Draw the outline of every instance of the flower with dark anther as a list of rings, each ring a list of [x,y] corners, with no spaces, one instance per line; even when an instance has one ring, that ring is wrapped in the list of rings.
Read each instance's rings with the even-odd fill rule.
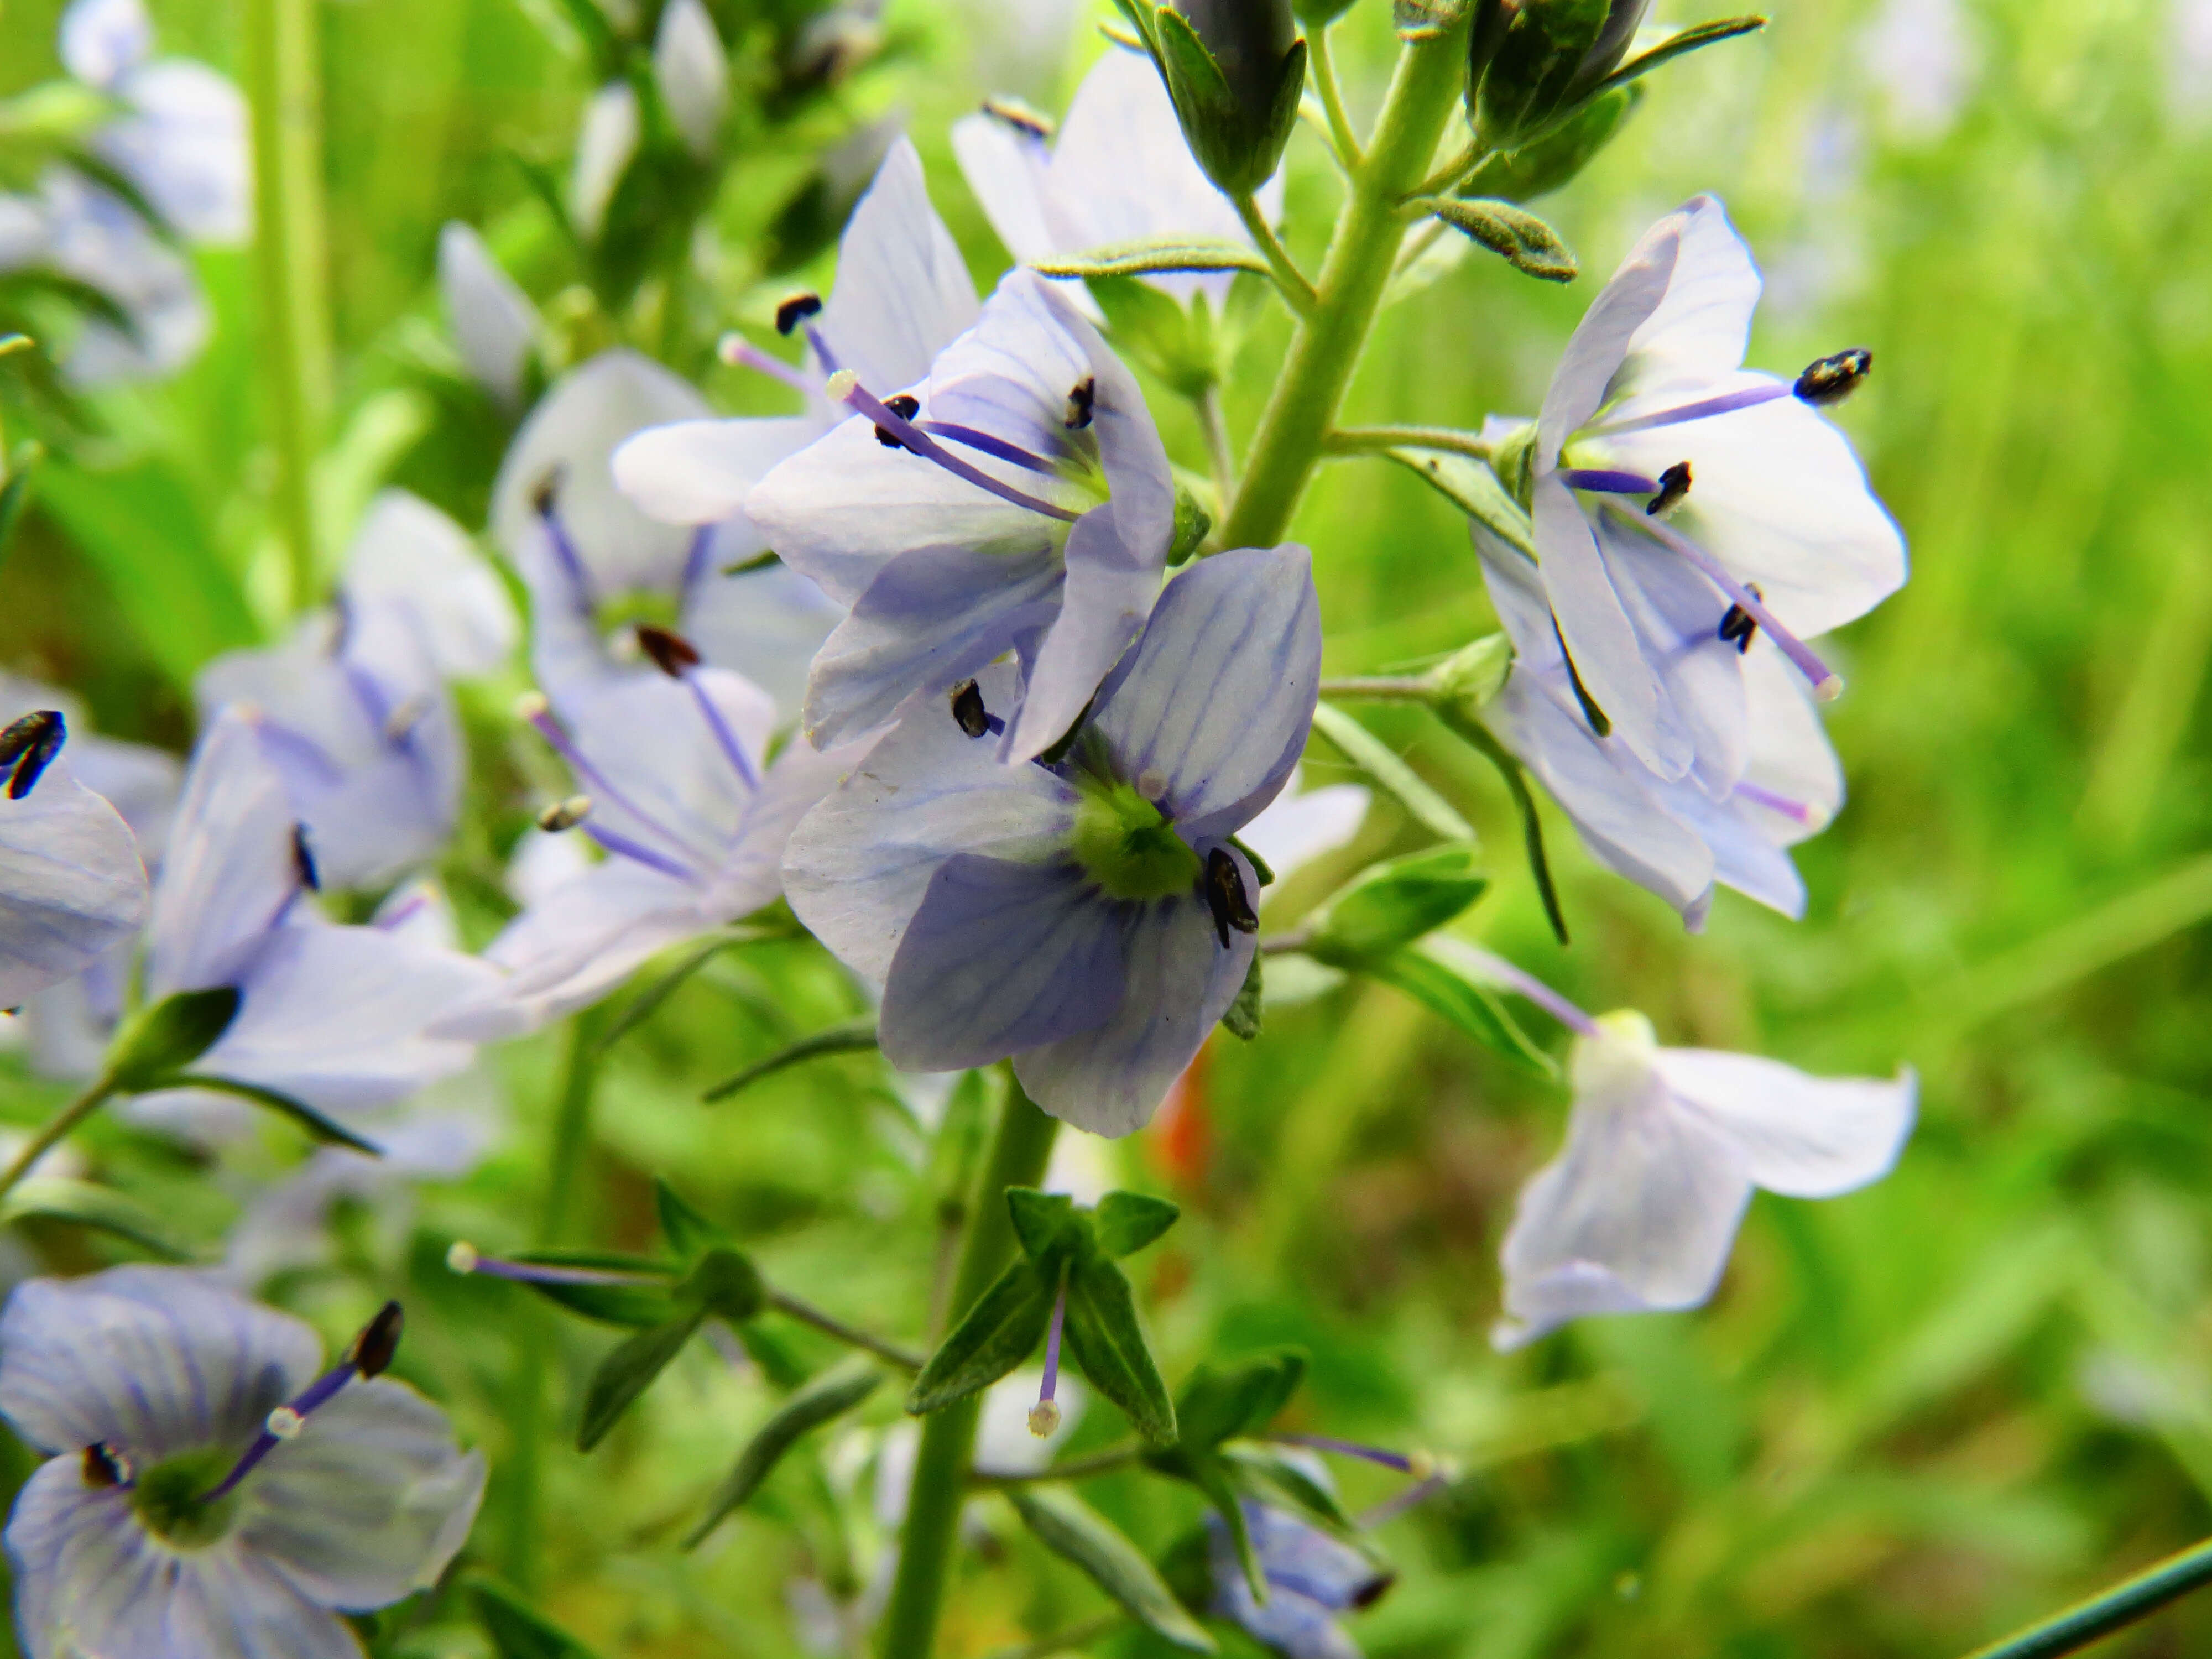
[[[377,886],[441,852],[458,815],[465,761],[448,681],[489,673],[511,653],[519,626],[503,586],[458,524],[412,495],[389,489],[373,502],[352,542],[336,605],[304,617],[285,644],[225,653],[203,669],[194,687],[204,720],[229,707],[248,711],[268,757],[284,779],[295,816],[306,825],[321,880],[335,890]]]
[[[867,383],[848,369],[833,377],[832,391],[858,415],[772,471],[748,497],[748,513],[787,560],[854,608],[813,664],[802,723],[817,742],[842,740],[881,727],[911,693],[940,694],[1011,650],[1020,660],[1024,685],[999,714],[1009,722],[1000,755],[1017,763],[1045,751],[1066,733],[1141,626],[1158,592],[1175,528],[1175,490],[1166,454],[1133,379],[1070,300],[1033,273],[1018,270],[1001,283],[974,328],[939,355],[927,380],[906,390],[914,409],[905,415],[885,400],[899,388]]]
[[[1753,1188],[1801,1199],[1838,1196],[1878,1180],[1892,1168],[1913,1125],[1917,1085],[1909,1069],[1893,1080],[1813,1078],[1777,1060],[1708,1050],[1661,1048],[1646,1018],[1628,1009],[1593,1018],[1503,959],[1466,946],[1472,966],[1494,986],[1527,997],[1577,1033],[1568,1066],[1574,1100],[1565,1150],[1524,1187],[1503,1249],[1505,1314],[1492,1337],[1500,1349],[1521,1346],[1571,1320],[1589,1315],[1692,1308],[1712,1296]]]
[[[1170,582],[1139,641],[1107,678],[1076,738],[1050,763],[1000,764],[993,741],[970,737],[944,701],[920,702],[792,836],[785,888],[799,916],[852,968],[884,988],[878,1032],[886,1057],[902,1069],[934,1072],[1012,1057],[1022,1085],[1045,1110],[1096,1133],[1124,1134],[1142,1125],[1244,983],[1256,942],[1246,927],[1258,880],[1231,838],[1279,793],[1304,744],[1317,689],[1321,631],[1306,550],[1289,547],[1221,553]],[[975,676],[981,702],[994,711],[1013,694],[1015,672],[1001,664]]]
[[[1550,611],[1536,564],[1479,524],[1472,529],[1492,603],[1516,648],[1510,676],[1480,718],[1565,809],[1592,854],[1608,868],[1656,893],[1680,911],[1692,930],[1702,928],[1717,882],[1795,918],[1803,914],[1807,893],[1787,849],[1825,829],[1844,803],[1844,780],[1808,687],[1763,631],[1729,623],[1711,629],[1710,596],[1691,581],[1652,588],[1661,600],[1645,613],[1644,638],[1668,653],[1679,678],[1703,676],[1727,718],[1710,723],[1705,766],[1672,781],[1647,768],[1617,732],[1600,737],[1590,726]]]
[[[315,1381],[322,1345],[309,1327],[184,1269],[127,1266],[76,1280],[33,1279],[17,1287],[0,1319],[0,1408],[21,1438],[48,1455],[17,1497],[5,1534],[16,1585],[16,1625],[29,1659],[97,1654],[103,1659],[361,1659],[362,1645],[341,1613],[372,1611],[434,1583],[467,1536],[482,1496],[486,1468],[480,1453],[459,1451],[445,1414],[408,1387],[382,1376],[399,1334],[398,1306],[391,1304],[361,1333],[340,1364]]]
[[[64,752],[68,728],[63,712],[47,708],[21,714],[0,733],[0,1006],[11,1008],[88,968],[132,937],[143,921],[148,905],[147,879],[132,833],[112,805],[77,781]]]
[[[540,830],[585,836],[605,854],[538,893],[483,953],[500,977],[493,996],[450,1013],[440,1030],[487,1039],[534,1029],[598,1000],[655,952],[744,918],[779,897],[784,845],[793,823],[831,787],[858,751],[819,752],[803,741],[788,742],[772,764],[767,756],[776,710],[767,695],[737,674],[703,665],[696,647],[668,629],[636,624],[635,647],[648,667],[606,678],[580,696],[574,686],[560,705],[537,693],[526,696],[518,713],[567,763],[580,788],[540,814]]]
[[[1741,368],[1761,278],[1717,200],[1700,196],[1647,232],[1579,325],[1548,392],[1524,462],[1543,584],[1577,679],[1584,721],[1601,735],[1615,734],[1650,770],[1670,781],[1696,771],[1717,799],[1732,785],[1730,745],[1741,753],[1741,691],[1714,656],[1677,650],[1680,614],[1695,607],[1715,639],[1732,610],[1754,624],[1823,699],[1840,690],[1840,678],[1805,641],[1862,615],[1903,583],[1906,563],[1901,535],[1874,496],[1846,439],[1818,412],[1864,379],[1871,358],[1857,350],[1824,359],[1792,380]],[[1502,471],[1520,471],[1509,449]]]
[[[770,544],[745,515],[746,495],[775,466],[821,437],[848,413],[824,394],[824,382],[842,368],[870,386],[893,392],[922,379],[934,356],[975,321],[979,305],[963,260],[929,201],[920,158],[903,137],[890,144],[840,241],[836,283],[826,301],[812,294],[794,295],[775,313],[778,331],[804,340],[805,367],[793,366],[732,333],[723,343],[724,359],[792,386],[803,402],[797,416],[714,419],[695,395],[686,408],[663,413],[614,452],[612,478],[639,511],[666,526],[714,526],[709,568],[718,573],[751,560]],[[745,672],[794,709],[802,694],[807,664],[841,611],[790,568],[772,564],[707,584],[677,624],[716,663]],[[796,634],[775,661],[723,647],[724,631],[747,624],[764,633],[780,604],[816,624],[803,641]]]
[[[1109,49],[1085,77],[1055,137],[1048,125],[995,100],[954,125],[951,141],[963,171],[1004,246],[1020,262],[1031,263],[1164,235],[1249,244],[1249,235],[1235,207],[1194,162],[1157,68],[1139,52]],[[1182,301],[1202,292],[1217,312],[1225,300],[1235,272],[1148,274],[1143,280]],[[1280,211],[1280,173],[1259,192],[1259,206],[1272,219]]]
[[[1207,1516],[1207,1559],[1212,1589],[1212,1612],[1235,1623],[1261,1644],[1288,1659],[1358,1659],[1359,1650],[1337,1622],[1340,1615],[1370,1607],[1393,1585],[1395,1576],[1365,1554],[1285,1510],[1245,1500],[1243,1511],[1253,1548],[1265,1577],[1267,1593],[1264,1603],[1255,1598],[1227,1525],[1217,1516]]]
[[[270,1087],[337,1117],[393,1103],[471,1063],[473,1045],[428,1035],[431,1022],[459,1004],[489,994],[495,971],[405,926],[414,911],[402,904],[367,926],[336,926],[315,907],[298,852],[297,824],[283,778],[268,757],[252,720],[234,710],[218,716],[196,750],[153,896],[143,960],[143,1000],[151,1006],[179,992],[228,988],[240,994],[237,1012],[221,1036],[192,1063],[198,1073]],[[237,1134],[251,1121],[250,1109],[234,1098],[181,1088],[138,1095],[128,1108],[133,1115],[205,1140]]]

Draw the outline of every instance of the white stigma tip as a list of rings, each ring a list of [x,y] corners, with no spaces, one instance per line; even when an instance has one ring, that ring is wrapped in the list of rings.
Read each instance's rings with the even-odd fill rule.
[[[560,833],[574,828],[589,816],[593,805],[592,797],[579,793],[550,805],[539,813],[537,821],[539,830],[548,833]]]
[[[1060,1410],[1053,1401],[1042,1400],[1030,1408],[1028,1417],[1028,1426],[1032,1436],[1040,1439],[1048,1438],[1060,1429],[1062,1419]]]
[[[717,343],[716,354],[720,362],[726,366],[735,367],[745,362],[748,343],[741,334],[732,331],[721,336]]]
[[[1140,773],[1136,781],[1137,793],[1147,800],[1156,801],[1167,792],[1168,781],[1165,775],[1157,769],[1147,768]]]
[[[448,1269],[458,1274],[467,1275],[475,1273],[479,1262],[479,1254],[473,1245],[465,1241],[455,1241],[449,1248],[446,1258]]]
[[[1813,687],[1814,694],[1819,702],[1830,702],[1838,699],[1844,690],[1844,681],[1839,675],[1832,672]]]
[[[825,395],[831,402],[844,403],[859,386],[859,378],[854,371],[842,368],[830,377],[824,387]]]
[[[1425,1480],[1434,1476],[1438,1471],[1437,1461],[1433,1455],[1425,1451],[1416,1450],[1408,1455],[1408,1473],[1415,1480]]]
[[[297,1438],[302,1431],[305,1420],[300,1413],[288,1406],[281,1406],[270,1412],[264,1425],[267,1431],[279,1440],[290,1441]]]
[[[529,691],[518,696],[514,706],[516,719],[526,722],[534,722],[546,714],[550,708],[550,702],[543,694],[536,691]]]

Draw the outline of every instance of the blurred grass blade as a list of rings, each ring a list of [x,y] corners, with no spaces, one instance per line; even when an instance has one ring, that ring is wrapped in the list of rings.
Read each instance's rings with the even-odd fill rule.
[[[2076,1651],[2149,1615],[2184,1595],[2212,1583],[2212,1540],[2179,1553],[2143,1572],[2006,1639],[1976,1650],[1968,1659],[2051,1659]]]
[[[1441,840],[1477,843],[1480,840],[1474,827],[1383,743],[1352,716],[1328,703],[1320,703],[1316,709],[1313,726],[1349,760],[1398,799],[1412,816]]]
[[[319,1142],[338,1146],[375,1158],[384,1157],[382,1148],[332,1120],[312,1106],[279,1091],[240,1079],[191,1073],[179,1073],[159,1080],[161,1088],[199,1088],[241,1098],[285,1116]]]
[[[745,1446],[733,1468],[710,1499],[704,1516],[684,1539],[684,1548],[696,1547],[732,1511],[746,1503],[791,1448],[809,1431],[858,1407],[880,1386],[884,1374],[873,1365],[856,1360],[822,1374],[797,1392],[763,1424]]]
[[[63,1222],[110,1235],[137,1247],[161,1260],[173,1262],[189,1261],[193,1253],[169,1238],[159,1218],[142,1203],[111,1188],[71,1178],[43,1176],[21,1182],[0,1206],[0,1223],[33,1219]]]
[[[1208,1654],[1217,1651],[1217,1644],[1182,1607],[1153,1565],[1117,1528],[1073,1493],[1057,1486],[1012,1489],[1007,1495],[1026,1525],[1048,1547],[1080,1569],[1132,1617],[1161,1638],[1184,1650]]]
[[[578,1450],[589,1453],[625,1412],[675,1358],[703,1322],[707,1312],[702,1308],[628,1338],[606,1355],[594,1372],[587,1386],[578,1433]]]
[[[599,1038],[598,1048],[603,1053],[651,1016],[679,988],[719,954],[739,940],[719,935],[684,957],[668,970],[640,990],[615,1015]]]
[[[597,1659],[591,1650],[532,1607],[516,1590],[488,1574],[476,1574],[466,1582],[478,1618],[498,1659]]]
[[[730,1097],[752,1085],[786,1068],[815,1059],[874,1049],[879,1045],[874,1024],[857,1022],[815,1033],[757,1062],[711,1088],[702,1096],[702,1102],[714,1103]]]

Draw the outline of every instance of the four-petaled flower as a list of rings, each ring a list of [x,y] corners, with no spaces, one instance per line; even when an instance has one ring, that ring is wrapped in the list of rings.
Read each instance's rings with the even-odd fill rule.
[[[988,734],[1016,678],[1006,665],[988,670],[952,701],[917,705],[793,834],[786,862],[786,890],[799,917],[852,968],[884,986],[879,1030],[884,1054],[902,1070],[947,1070],[1012,1057],[1021,1083],[1044,1109],[1095,1133],[1123,1134],[1142,1126],[1244,983],[1255,949],[1257,878],[1231,838],[1279,793],[1304,745],[1318,688],[1321,629],[1307,551],[1291,546],[1218,554],[1169,584],[1135,647],[1115,668],[1066,754],[1050,763],[1000,764]]]
[[[483,1455],[459,1450],[444,1413],[404,1385],[379,1376],[398,1337],[396,1305],[369,1326],[338,1366],[318,1380],[322,1344],[310,1327],[183,1269],[125,1266],[78,1280],[33,1279],[16,1287],[0,1318],[0,1407],[19,1436],[48,1455],[19,1494],[4,1535],[16,1583],[18,1629],[30,1659],[359,1659],[363,1650],[340,1613],[373,1611],[434,1583],[465,1540],[483,1492]]]

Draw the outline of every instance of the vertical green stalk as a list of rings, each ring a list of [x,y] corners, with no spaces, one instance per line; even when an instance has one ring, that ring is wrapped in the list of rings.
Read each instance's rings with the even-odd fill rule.
[[[1404,46],[1368,150],[1352,175],[1350,197],[1337,224],[1317,282],[1316,303],[1301,320],[1249,453],[1244,479],[1222,531],[1223,547],[1268,546],[1280,541],[1316,465],[1367,338],[1409,224],[1400,214],[1399,201],[1421,184],[1461,91],[1465,69],[1465,25],[1438,37]]]
[[[546,1417],[546,1378],[553,1363],[554,1320],[549,1310],[532,1304],[522,1310],[526,1322],[518,1348],[518,1370],[510,1391],[511,1442],[507,1467],[506,1577],[520,1588],[533,1589],[538,1576],[538,1526],[542,1501],[542,1448]],[[558,1245],[568,1236],[578,1172],[589,1137],[591,1109],[601,1060],[602,1011],[591,1010],[574,1017],[568,1030],[550,1146],[546,1188],[536,1243],[541,1246]]]
[[[927,1417],[923,1428],[902,1532],[897,1574],[884,1621],[878,1652],[886,1659],[927,1659],[933,1650],[957,1533],[981,1401],[972,1398]],[[950,1298],[953,1321],[964,1315],[1001,1273],[1015,1254],[1016,1242],[1003,1194],[1009,1186],[1034,1185],[1042,1179],[1058,1124],[1030,1101],[1008,1068],[1006,1103],[969,1212],[970,1219]]]
[[[255,261],[261,320],[261,354],[269,432],[277,456],[276,522],[286,549],[291,609],[301,610],[319,599],[311,470],[332,404],[327,267],[321,169],[320,84],[315,0],[245,0],[246,58],[256,184]]]
[[[88,1120],[116,1091],[114,1079],[104,1073],[53,1118],[33,1134],[0,1176],[0,1198],[3,1198],[21,1181],[40,1158]]]
[[[2212,1541],[2182,1551],[2135,1577],[2008,1638],[1977,1650],[1969,1659],[2053,1659],[2075,1651],[2160,1609],[2187,1593],[2212,1583]]]

